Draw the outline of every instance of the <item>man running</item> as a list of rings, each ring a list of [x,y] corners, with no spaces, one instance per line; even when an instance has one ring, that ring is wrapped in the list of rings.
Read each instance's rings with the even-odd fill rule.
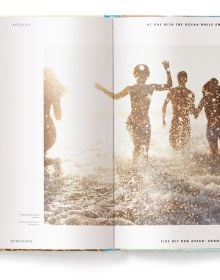
[[[187,146],[189,142],[190,138],[191,130],[189,114],[194,114],[195,118],[197,116],[197,112],[195,108],[194,102],[195,98],[194,93],[186,87],[187,79],[187,74],[184,70],[178,73],[177,77],[179,85],[176,87],[171,89],[168,94],[166,99],[163,105],[162,111],[163,117],[163,127],[165,127],[166,123],[165,119],[167,106],[170,100],[172,104],[173,114],[171,122],[171,126],[169,132],[169,138],[170,144],[174,150],[180,150]]]

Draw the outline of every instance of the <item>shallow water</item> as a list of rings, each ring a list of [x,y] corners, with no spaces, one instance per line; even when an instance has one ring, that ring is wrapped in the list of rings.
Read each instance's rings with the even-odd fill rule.
[[[51,167],[45,171],[44,211],[45,223],[57,225],[109,225],[113,224],[113,170],[112,155],[102,151],[99,147],[99,143],[96,143],[95,148],[83,150],[78,155],[71,150],[71,147],[63,147],[63,150],[58,151],[63,155],[61,161],[63,172],[62,176],[56,177],[54,176],[54,172]]]
[[[220,168],[220,162],[212,163],[206,155],[199,156],[195,154],[191,157],[183,156],[169,160],[165,159],[151,158],[148,163],[133,169],[123,160],[118,160],[117,177],[115,187],[115,217],[122,217],[135,224],[164,225],[170,224],[175,225],[186,224],[184,225],[197,224],[220,224],[220,178],[219,174]]]
[[[115,176],[113,181],[113,164],[111,155],[100,150],[98,143],[95,148],[86,150],[77,155],[71,153],[68,147],[64,148],[66,152],[62,159],[63,175],[59,177],[53,176],[53,170],[47,170],[45,177],[45,223],[56,225],[110,225],[115,224],[122,225],[143,224],[147,225],[214,224],[220,224],[220,161],[212,162],[208,155],[199,153],[181,154],[160,158],[151,156],[148,162],[142,162],[137,166],[133,166],[129,158],[123,157],[117,157],[115,164]]]

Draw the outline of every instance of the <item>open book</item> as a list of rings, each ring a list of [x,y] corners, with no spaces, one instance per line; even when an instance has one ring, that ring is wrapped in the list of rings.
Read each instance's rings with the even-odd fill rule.
[[[220,248],[220,161],[218,153],[218,142],[220,135],[220,18],[216,17],[16,17],[0,18],[0,134],[1,157],[0,166],[0,249],[80,250],[87,249],[209,249]]]

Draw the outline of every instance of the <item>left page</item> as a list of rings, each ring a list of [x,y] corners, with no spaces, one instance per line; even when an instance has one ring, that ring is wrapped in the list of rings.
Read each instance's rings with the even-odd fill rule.
[[[0,50],[0,94],[1,98],[0,121],[1,136],[0,140],[1,156],[0,167],[1,173],[0,196],[0,249],[104,249],[113,247],[113,162],[112,158],[113,140],[113,104],[101,96],[94,87],[94,81],[101,78],[111,89],[112,85],[112,20],[99,17],[58,18],[41,17],[35,18],[22,17],[18,18],[0,18],[0,25],[1,42]]]

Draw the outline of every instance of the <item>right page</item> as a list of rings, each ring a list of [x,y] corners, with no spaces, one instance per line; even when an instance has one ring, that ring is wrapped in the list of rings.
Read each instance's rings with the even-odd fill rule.
[[[114,133],[115,187],[114,195],[115,207],[115,247],[122,249],[193,249],[220,248],[220,162],[218,152],[218,143],[220,136],[220,86],[219,82],[220,40],[220,18],[216,17],[123,17],[114,19],[113,29],[114,47],[114,91],[115,95],[114,110]]]

